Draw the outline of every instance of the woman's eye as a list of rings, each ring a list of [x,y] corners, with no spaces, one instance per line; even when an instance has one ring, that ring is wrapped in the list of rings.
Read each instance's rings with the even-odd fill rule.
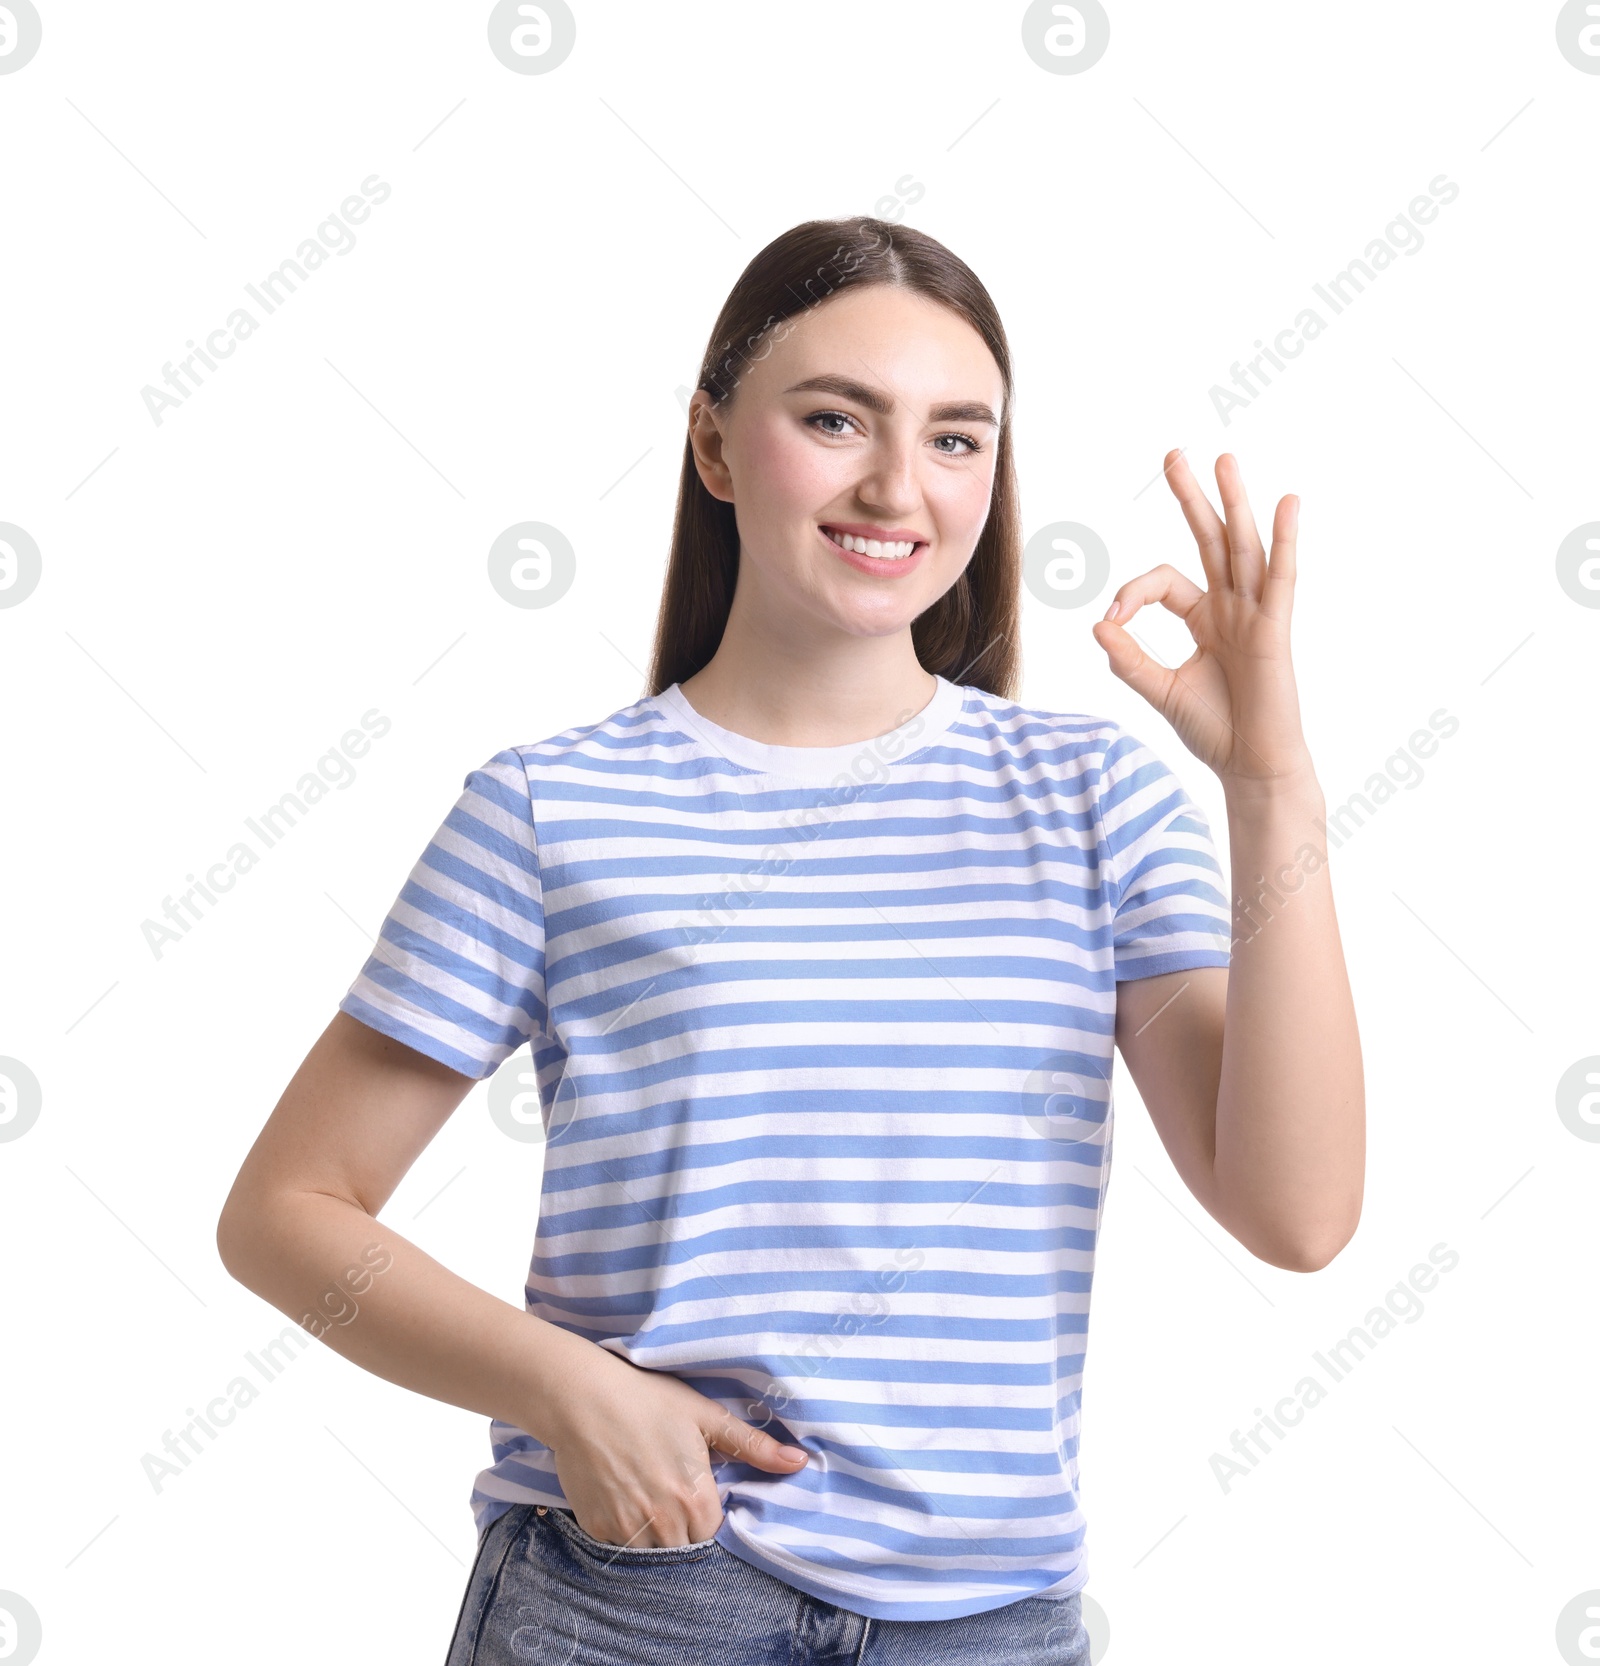
[[[964,457],[978,454],[984,448],[974,437],[958,432],[950,432],[933,437],[933,446],[943,455],[951,457]],[[825,411],[811,414],[804,420],[813,428],[832,437],[844,437],[858,424],[848,414],[836,411]],[[953,446],[944,442],[954,442]]]

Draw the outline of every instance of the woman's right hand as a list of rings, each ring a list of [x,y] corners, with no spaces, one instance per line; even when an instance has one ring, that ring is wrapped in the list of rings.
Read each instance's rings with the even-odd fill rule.
[[[776,1474],[794,1473],[809,1460],[805,1449],[786,1445],[740,1419],[672,1374],[639,1367],[596,1345],[580,1370],[566,1379],[558,1408],[546,1405],[541,1441],[551,1447],[561,1488],[582,1530],[602,1542],[637,1548],[679,1546],[711,1539],[722,1524],[723,1512],[711,1465],[712,1450]]]

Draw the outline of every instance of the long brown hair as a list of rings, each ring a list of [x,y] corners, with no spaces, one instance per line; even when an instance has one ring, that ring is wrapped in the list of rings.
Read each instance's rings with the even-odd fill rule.
[[[710,337],[697,384],[721,407],[732,397],[745,368],[772,351],[766,336],[787,319],[848,288],[874,284],[901,286],[948,307],[972,325],[988,346],[1003,377],[1003,401],[989,516],[959,581],[912,623],[913,643],[923,668],[1006,699],[1016,699],[1020,667],[1018,626],[1022,536],[1011,437],[1013,381],[1008,345],[994,302],[972,270],[940,242],[909,227],[865,216],[803,222],[773,240],[752,259],[729,293]],[[698,475],[691,445],[686,439],[666,577],[659,609],[649,681],[651,695],[694,675],[714,657],[729,618],[738,572],[738,538],[733,505],[711,495]]]

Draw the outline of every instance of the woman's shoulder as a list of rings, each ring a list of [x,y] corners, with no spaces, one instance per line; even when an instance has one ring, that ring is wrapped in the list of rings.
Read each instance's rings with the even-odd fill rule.
[[[668,712],[653,697],[646,695],[597,720],[573,725],[539,739],[507,745],[490,761],[505,764],[518,763],[531,773],[558,768],[565,764],[582,765],[587,762],[622,760],[653,747],[671,743],[676,737]]]
[[[1097,798],[1117,797],[1175,777],[1173,771],[1158,752],[1114,717],[1092,713],[1068,711],[1022,703],[969,686],[963,729],[970,741],[1010,767],[1036,770]]]
[[[975,686],[967,686],[966,728],[1007,749],[1019,748],[1036,751],[1043,747],[1068,747],[1085,756],[1107,754],[1113,749],[1138,744],[1117,719],[1097,714],[1040,707],[999,696]]]

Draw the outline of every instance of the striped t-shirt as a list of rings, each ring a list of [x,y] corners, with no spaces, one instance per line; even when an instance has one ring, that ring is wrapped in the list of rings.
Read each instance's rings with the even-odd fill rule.
[[[961,1617],[1033,1595],[1068,1597],[1088,1579],[1079,1488],[1080,1400],[1094,1255],[1111,1162],[1113,1031],[1118,981],[1229,962],[1231,910],[1207,823],[1168,768],[1113,720],[1037,711],[940,677],[932,702],[887,736],[837,748],[769,746],[719,728],[696,713],[676,685],[593,724],[499,752],[475,770],[411,873],[340,1010],[472,1078],[488,1078],[526,1045],[547,1133],[540,1206],[526,1308],[643,1367],[672,1372],[732,1414],[810,1452],[806,1467],[782,1476],[713,1453],[725,1549],[809,1594],[869,1617],[918,1620]],[[549,1448],[498,1420],[471,1499],[479,1531],[516,1503],[565,1504]]]

